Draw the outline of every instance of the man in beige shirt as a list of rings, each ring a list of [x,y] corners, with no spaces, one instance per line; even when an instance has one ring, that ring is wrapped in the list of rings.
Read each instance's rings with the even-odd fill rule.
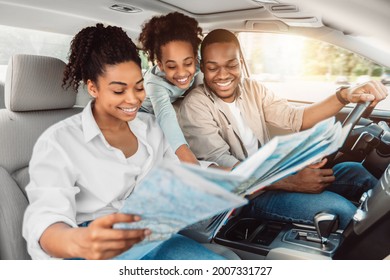
[[[236,36],[227,30],[217,29],[207,35],[201,44],[201,69],[204,74],[204,84],[192,90],[182,103],[178,114],[179,122],[190,147],[198,159],[216,162],[221,165],[233,168],[271,138],[266,124],[294,131],[304,130],[311,127],[320,121],[335,115],[346,103],[373,100],[372,106],[387,96],[387,90],[380,83],[372,82],[353,88],[343,89],[321,102],[305,107],[293,107],[285,100],[278,97],[260,83],[242,76],[240,46]],[[281,180],[268,187],[266,192],[252,201],[250,207],[250,214],[260,217],[311,224],[316,213],[323,210],[329,210],[339,215],[341,228],[345,227],[356,210],[355,206],[347,198],[359,198],[362,193],[375,185],[377,180],[358,163],[344,163],[336,165],[333,169],[320,169],[325,165],[326,159],[319,163],[308,167],[295,174]],[[355,183],[354,175],[360,179]]]

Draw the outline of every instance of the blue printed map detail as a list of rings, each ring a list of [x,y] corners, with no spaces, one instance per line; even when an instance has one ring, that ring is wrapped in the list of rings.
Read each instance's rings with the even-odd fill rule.
[[[119,224],[118,227],[123,227],[131,229],[138,229],[147,228],[151,230],[152,234],[140,244],[153,241],[169,239],[173,234],[186,227],[197,222],[204,220],[227,210],[239,207],[247,203],[247,200],[228,191],[194,174],[180,165],[169,165],[156,168],[139,184],[131,195],[126,200],[121,212],[132,214],[136,214],[141,216],[142,221],[125,224]]]

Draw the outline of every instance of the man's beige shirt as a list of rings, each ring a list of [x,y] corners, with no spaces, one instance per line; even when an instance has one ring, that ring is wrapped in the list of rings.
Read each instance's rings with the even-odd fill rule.
[[[244,160],[247,156],[247,152],[241,140],[238,128],[234,118],[226,104],[220,99],[205,85],[200,85],[191,91],[183,101],[179,109],[178,115],[178,119],[186,139],[191,149],[199,160],[213,161],[223,166],[232,166],[238,162]],[[290,105],[286,100],[279,97],[260,83],[254,80],[248,79],[243,79],[237,89],[236,101],[244,120],[254,133],[261,145],[263,145],[270,140],[270,134],[267,128],[267,124],[284,129],[289,129],[295,132],[299,131],[302,125],[303,114],[304,108]]]

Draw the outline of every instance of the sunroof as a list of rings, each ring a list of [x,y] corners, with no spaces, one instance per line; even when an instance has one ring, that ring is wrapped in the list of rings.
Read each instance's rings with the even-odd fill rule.
[[[256,9],[262,7],[262,5],[251,0],[229,1],[227,2],[223,0],[195,0],[191,1],[175,0],[161,0],[159,1],[186,11],[193,14],[210,14],[217,13],[238,11],[243,10]]]

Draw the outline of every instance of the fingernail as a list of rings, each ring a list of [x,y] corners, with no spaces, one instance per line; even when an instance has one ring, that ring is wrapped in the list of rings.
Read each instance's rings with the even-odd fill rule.
[[[145,229],[144,232],[145,236],[147,236],[151,234],[151,230],[147,229]]]
[[[139,216],[134,216],[134,221],[140,221],[141,219],[141,217]]]

